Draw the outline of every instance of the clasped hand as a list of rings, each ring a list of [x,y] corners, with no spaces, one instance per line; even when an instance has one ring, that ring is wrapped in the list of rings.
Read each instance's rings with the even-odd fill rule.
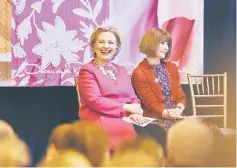
[[[146,120],[143,116],[143,109],[142,109],[140,104],[134,103],[132,104],[125,104],[123,108],[125,110],[131,113],[129,117],[134,121],[139,124],[142,124],[147,122],[147,118]]]
[[[134,121],[139,124],[143,124],[149,121],[141,115],[139,114],[130,114],[129,118],[133,120]]]
[[[171,109],[166,109],[166,114],[163,115],[163,117],[170,119],[177,119],[181,118],[181,116],[182,112],[184,111],[178,108],[173,108]]]
[[[124,110],[130,112],[132,114],[138,114],[143,115],[143,109],[142,109],[140,104],[134,103],[132,104],[125,104],[123,108]]]

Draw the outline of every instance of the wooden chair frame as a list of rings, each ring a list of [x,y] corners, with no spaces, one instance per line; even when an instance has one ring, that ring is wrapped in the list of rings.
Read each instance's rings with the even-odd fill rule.
[[[222,74],[207,74],[201,75],[187,74],[188,81],[190,90],[192,106],[193,114],[195,116],[199,116],[205,118],[219,117],[223,117],[224,118],[223,125],[225,129],[227,126],[227,74],[226,72]],[[197,108],[212,108],[214,107],[218,107],[223,108],[223,114],[214,115],[197,115]],[[197,105],[196,103],[196,99],[207,98],[215,98],[219,97],[223,99],[222,103],[217,104],[213,105],[214,104],[202,105]]]
[[[78,83],[78,77],[74,77],[75,85],[78,99],[79,107],[81,106],[80,95]]]

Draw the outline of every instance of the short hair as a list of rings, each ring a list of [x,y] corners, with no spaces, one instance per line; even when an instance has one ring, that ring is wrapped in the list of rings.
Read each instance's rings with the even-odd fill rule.
[[[11,125],[5,121],[4,120],[0,120],[0,139],[11,136],[17,136],[14,131]]]
[[[80,121],[72,124],[72,126],[69,131],[68,130],[65,134],[65,141],[59,144],[60,145],[56,148],[59,150],[66,149],[73,149],[85,155],[93,165],[93,166],[97,166],[103,162],[109,149],[109,140],[108,136],[104,130],[103,129],[103,128],[88,121]]]
[[[28,147],[26,143],[16,137],[12,136],[13,137],[7,137],[3,139],[0,140],[0,167],[20,167],[29,166],[31,160],[30,156],[30,152]]]
[[[89,161],[84,155],[77,151],[70,149],[66,149],[64,150],[60,150],[51,158],[53,159],[48,160],[44,160],[37,165],[37,167],[92,167],[91,163]]]
[[[52,131],[49,138],[48,145],[49,145],[53,144],[57,150],[60,146],[63,146],[60,144],[64,143],[65,140],[66,142],[66,132],[68,132],[70,130],[71,126],[69,123],[65,123],[63,124],[57,125]]]
[[[159,28],[152,28],[145,33],[140,42],[139,49],[140,52],[144,54],[148,57],[155,57],[156,55],[157,49],[159,46],[161,42],[168,42],[169,51],[167,53],[165,59],[169,59],[168,58],[171,52],[172,46],[172,40],[170,34],[166,31],[163,30]]]
[[[110,32],[116,37],[116,41],[117,47],[115,54],[112,59],[113,60],[116,56],[120,50],[121,48],[121,39],[120,34],[117,29],[118,28],[116,28],[112,26],[107,26],[103,27],[99,27],[95,29],[90,38],[90,44],[93,49],[93,47],[96,41],[99,34],[103,32]],[[95,53],[93,55],[95,58]]]
[[[129,150],[140,150],[144,152],[148,155],[156,159],[157,163],[157,166],[163,166],[165,158],[164,157],[164,152],[162,146],[154,139],[150,137],[138,137],[135,139],[131,139],[133,140],[126,141],[120,145],[120,146],[117,150],[115,154],[115,155],[119,154],[123,154],[125,152]]]
[[[235,167],[236,165],[236,134],[231,134],[233,135],[229,135],[221,136],[217,137],[215,142],[215,146],[212,153],[210,161],[210,166],[217,167]]]
[[[131,150],[126,150],[125,152],[115,155],[106,163],[103,164],[102,167],[156,167],[160,165],[157,165],[157,161],[154,157],[150,157],[147,153],[141,150],[129,149]]]
[[[167,143],[167,161],[169,165],[167,166],[206,166],[210,157],[212,149],[214,145],[214,137],[210,129],[204,124],[198,120],[196,119],[185,119],[176,123],[168,130]]]

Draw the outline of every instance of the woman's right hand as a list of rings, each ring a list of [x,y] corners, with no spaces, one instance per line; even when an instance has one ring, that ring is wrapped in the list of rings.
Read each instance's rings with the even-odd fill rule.
[[[124,110],[130,112],[132,114],[138,114],[143,115],[143,109],[142,109],[140,104],[132,103],[134,104],[124,104],[123,109]]]
[[[129,118],[133,120],[134,121],[139,124],[143,124],[149,121],[142,116],[143,115],[137,114],[130,114]]]
[[[171,118],[167,109],[164,109],[162,112],[162,117],[164,118],[171,119]]]

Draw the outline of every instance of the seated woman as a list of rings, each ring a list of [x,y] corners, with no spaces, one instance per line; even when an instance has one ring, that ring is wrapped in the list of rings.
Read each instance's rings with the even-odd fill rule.
[[[145,33],[140,43],[139,50],[147,56],[134,70],[132,76],[132,83],[135,90],[142,103],[144,111],[144,116],[152,117],[157,119],[155,123],[147,126],[151,133],[151,136],[155,136],[155,138],[160,139],[160,143],[165,147],[166,136],[166,132],[172,125],[177,119],[181,118],[181,115],[186,105],[186,97],[181,87],[180,83],[178,70],[175,64],[164,60],[168,58],[171,51],[171,46],[172,44],[171,37],[167,32],[162,30],[158,28],[153,28]],[[139,132],[144,132],[144,128],[136,127]]]
[[[81,120],[89,120],[101,126],[109,135],[112,151],[124,141],[136,137],[136,133],[132,124],[126,122],[122,120],[122,117],[130,115],[131,118],[139,122],[143,122],[143,111],[140,104],[140,101],[135,94],[128,74],[124,67],[123,67],[111,62],[117,55],[120,49],[121,43],[120,37],[118,31],[112,27],[100,27],[93,32],[90,39],[90,44],[94,53],[94,59],[83,66],[80,70],[78,80],[78,84],[80,92],[81,104],[79,111],[79,116]]]

